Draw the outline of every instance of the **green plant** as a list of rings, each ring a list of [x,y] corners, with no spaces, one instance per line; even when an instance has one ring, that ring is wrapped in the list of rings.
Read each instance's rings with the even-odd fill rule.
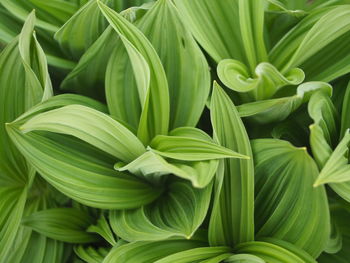
[[[32,0],[28,1],[0,0],[0,262],[82,262],[95,263],[238,262],[275,263],[348,262],[350,247],[350,166],[349,162],[350,66],[350,3],[346,0],[312,1],[242,0],[160,0],[156,1],[88,0]]]

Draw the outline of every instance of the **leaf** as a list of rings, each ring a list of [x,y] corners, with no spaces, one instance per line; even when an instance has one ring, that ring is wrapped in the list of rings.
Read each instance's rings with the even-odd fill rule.
[[[314,93],[319,91],[323,91],[327,95],[331,96],[332,92],[332,87],[328,83],[318,82],[307,82],[298,86],[296,90],[296,94],[292,96],[278,98],[258,101],[244,104],[238,106],[237,109],[241,117],[247,117],[257,123],[262,124],[286,120],[285,119],[298,109],[304,103],[308,102]]]
[[[263,0],[239,0],[239,18],[241,33],[242,43],[244,43],[243,48],[244,48],[250,70],[253,71],[257,65],[261,62],[267,61],[267,52],[265,47],[264,38],[264,4],[265,4]]]
[[[350,165],[348,159],[350,140],[350,132],[348,129],[344,137],[336,148],[331,154],[329,158],[323,167],[316,181],[315,182],[314,186],[322,185],[328,183],[335,183],[350,182]]]
[[[103,237],[106,241],[113,246],[117,244],[117,241],[116,241],[112,231],[104,215],[101,215],[101,216],[98,220],[96,225],[92,225],[87,228],[87,232],[94,233],[96,233]]]
[[[276,263],[316,263],[316,261],[302,250],[298,249],[294,249],[294,251],[291,251],[285,248],[271,243],[256,241],[250,242],[239,244],[236,249],[237,253],[251,254],[256,256],[267,262]]]
[[[308,80],[315,80],[328,82],[338,77],[347,73],[350,69],[348,61],[349,60],[347,47],[349,46],[349,33],[350,25],[349,14],[350,10],[348,5],[343,5],[330,8],[317,9],[304,19],[281,40],[273,49],[270,54],[271,61],[283,73],[294,67],[299,67],[305,71]]]
[[[350,113],[350,81],[346,89],[346,91],[344,97],[342,109],[341,118],[341,130],[340,134],[341,136],[344,135],[347,129],[350,129],[350,120],[348,117]]]
[[[134,26],[121,16],[100,2],[98,1],[99,7],[102,12],[110,24],[119,35],[128,53],[136,79],[142,110],[138,127],[138,137],[145,145],[155,136],[159,134],[165,134],[168,132],[169,120],[169,96],[168,85],[165,73],[159,58],[153,47],[144,35]],[[111,107],[110,101],[108,104]],[[109,85],[107,81],[106,85]]]
[[[161,0],[154,5],[137,24],[139,28],[149,40],[158,54],[163,66],[168,80],[170,100],[170,128],[173,129],[178,127],[195,126],[199,119],[203,110],[210,91],[210,80],[209,67],[203,54],[193,38],[189,30],[181,20],[181,15],[171,1]]]
[[[152,151],[164,157],[180,160],[189,161],[198,161],[215,159],[228,158],[232,158],[249,159],[249,157],[235,152],[231,150],[211,142],[195,138],[186,137],[182,136],[170,136],[158,135],[151,141],[150,146]]]
[[[230,257],[225,260],[225,263],[267,263],[262,259],[253,255],[245,254],[238,254]]]
[[[250,157],[250,160],[228,159],[224,160],[224,171],[222,185],[216,182],[215,190],[216,188],[213,211],[210,219],[209,230],[209,243],[214,246],[221,245],[233,246],[239,243],[251,241],[254,239],[254,180],[254,169],[251,149],[248,136],[236,109],[230,99],[218,85],[214,83],[214,87],[211,104],[211,120],[215,137],[220,144],[230,149],[238,151]]]
[[[255,164],[255,185],[256,189],[255,196],[255,223],[257,231],[257,237],[271,237],[287,241],[305,251],[315,258],[324,250],[330,233],[330,222],[326,192],[324,188],[313,188],[313,183],[318,175],[318,170],[316,164],[308,155],[305,148],[295,148],[289,142],[272,139],[259,139],[252,142]]]
[[[160,259],[171,254],[205,245],[203,242],[196,241],[190,240],[163,240],[165,241],[149,242],[135,242],[131,243],[112,249],[108,255],[104,259],[103,263],[121,262],[128,263],[132,263],[138,261],[141,257],[143,263],[153,263],[159,259]]]
[[[46,131],[74,136],[110,154],[120,160],[125,162],[129,162],[135,159],[145,151],[145,148],[135,135],[122,125],[108,116],[91,108],[79,105],[70,105],[61,108],[42,113],[33,117],[20,127],[20,130],[24,133],[35,131]]]
[[[161,192],[154,188],[148,183],[141,181],[130,175],[117,172],[112,168],[115,160],[105,153],[79,140],[64,135],[49,133],[32,132],[25,134],[19,131],[15,124],[7,125],[8,133],[20,151],[45,179],[47,181],[60,191],[69,197],[83,204],[104,209],[113,209],[134,208],[139,207],[154,200]]]
[[[106,249],[102,247],[97,249],[90,247],[85,248],[81,245],[74,248],[75,253],[83,260],[89,263],[101,263],[104,259],[104,258],[108,253],[109,251]]]
[[[202,248],[196,248],[176,253],[163,258],[159,260],[155,261],[155,263],[170,263],[174,262],[183,263],[204,262],[205,260],[222,255],[222,254],[226,253],[226,255],[230,252],[230,248],[226,247],[204,247]]]
[[[220,80],[228,87],[233,90],[238,92],[247,93],[242,95],[250,99],[259,100],[271,98],[281,87],[288,85],[298,85],[304,80],[305,76],[303,71],[297,68],[292,69],[284,74],[284,75],[280,72],[271,64],[264,62],[257,65],[254,76],[250,74],[249,70],[244,64],[239,61],[231,59],[226,59],[219,62],[217,70]]]
[[[234,1],[226,0],[213,2],[212,0],[193,0],[189,1],[175,0],[175,3],[187,27],[190,28],[195,38],[209,55],[217,62],[223,59],[232,58],[245,62],[245,55],[239,24],[239,10],[238,5],[239,1]]]
[[[116,235],[129,242],[140,241],[154,241],[167,239],[171,237],[180,237],[190,239],[202,223],[207,213],[210,200],[212,185],[210,184],[203,189],[196,189],[191,187],[189,183],[177,180],[167,180],[167,189],[159,199],[150,205],[135,210],[111,211],[110,218],[111,225]]]
[[[98,240],[98,236],[86,232],[86,230],[93,222],[89,215],[80,210],[72,208],[54,208],[52,209],[44,210],[36,212],[22,219],[22,224],[33,229],[41,234],[42,234],[53,239],[70,243],[90,243]]]
[[[98,5],[96,1],[92,0],[93,1],[89,1],[76,12],[75,12],[73,16],[65,20],[65,24],[55,33],[55,40],[57,40],[60,46],[64,51],[68,55],[76,59],[80,57],[97,39],[101,35],[105,29],[107,24],[103,16],[98,8]],[[100,0],[106,2],[109,0]],[[74,36],[72,39],[72,34]]]

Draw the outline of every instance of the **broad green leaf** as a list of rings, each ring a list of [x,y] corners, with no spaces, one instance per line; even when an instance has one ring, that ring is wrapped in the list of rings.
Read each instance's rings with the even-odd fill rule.
[[[341,129],[340,136],[342,136],[344,135],[346,130],[349,129],[350,129],[350,118],[348,117],[350,114],[350,81],[346,89],[346,91],[344,97],[342,109],[341,120]]]
[[[158,182],[162,180],[162,176],[169,174],[172,174],[191,181],[194,187],[199,188],[203,188],[209,184],[214,176],[218,166],[218,160],[214,159],[203,161],[181,161],[169,158],[165,158],[151,150],[145,153],[130,163],[125,165],[121,163],[115,164],[115,169],[119,171],[129,171],[133,174],[141,177],[145,177],[154,182]],[[205,133],[198,129],[189,127],[184,127],[182,128],[178,128],[170,132],[170,136],[179,136],[203,140],[213,144],[213,140]]]
[[[169,96],[168,85],[165,73],[160,60],[157,54],[152,46],[145,36],[134,26],[120,15],[115,12],[102,3],[98,1],[99,8],[114,29],[119,35],[128,53],[136,79],[142,110],[138,127],[138,136],[145,145],[155,136],[159,134],[165,134],[168,132],[170,107],[169,104]],[[108,107],[112,107],[110,103]]]
[[[109,251],[103,247],[96,249],[90,246],[90,247],[85,248],[81,245],[74,248],[75,253],[83,260],[88,263],[101,263],[104,259],[104,258],[108,253]]]
[[[101,216],[98,220],[96,225],[92,225],[87,228],[87,232],[94,233],[96,233],[103,237],[106,241],[113,246],[117,245],[117,241],[116,241],[112,231],[104,215],[101,215]]]
[[[316,164],[307,153],[305,148],[296,148],[288,142],[274,139],[259,139],[252,142],[255,164],[255,186],[256,190],[255,209],[255,224],[257,231],[257,237],[272,237],[287,241],[304,250],[315,258],[324,250],[330,233],[330,220],[326,193],[323,187],[313,188],[313,184],[318,175],[318,170]]]
[[[264,62],[268,60],[267,56],[267,52],[265,48],[264,37],[264,10],[265,0],[238,0],[239,14],[239,18],[241,33],[242,43],[244,43],[243,47],[245,51],[245,54],[252,73],[255,68],[260,62]]]
[[[182,263],[187,263],[202,262],[213,257],[215,257],[220,256],[220,255],[229,253],[232,250],[228,247],[204,247],[202,248],[196,248],[176,253],[156,261],[155,263],[171,263],[175,262]]]
[[[332,151],[332,149],[336,144],[338,139],[339,121],[339,117],[335,107],[332,102],[329,95],[322,92],[318,92],[311,96],[308,106],[308,112],[310,116],[314,122],[310,127],[311,134],[310,135],[310,142],[312,151],[315,159],[319,167],[322,168],[325,163],[328,159]]]
[[[325,96],[331,96],[332,92],[332,88],[329,84],[321,82],[307,82],[298,86],[296,90],[296,94],[292,96],[278,98],[258,101],[244,104],[238,106],[237,109],[241,117],[247,117],[250,119],[255,121],[256,123],[263,124],[285,120],[289,116],[298,109],[299,109],[302,104],[308,102],[314,93],[321,91],[325,92]]]
[[[145,148],[133,133],[116,121],[105,114],[85,106],[77,105],[71,105],[39,114],[30,119],[19,128],[24,133],[35,131],[46,131],[74,136],[110,154],[123,162],[130,162],[145,152]]]
[[[211,120],[215,137],[220,145],[239,152],[250,157],[249,160],[230,159],[224,160],[224,168],[223,181],[215,186],[216,191],[213,210],[210,221],[209,228],[209,243],[214,246],[221,245],[233,246],[243,242],[253,241],[254,237],[254,168],[251,149],[248,136],[236,109],[230,99],[218,85],[214,83],[214,89],[211,102]]]
[[[205,243],[197,241],[187,240],[163,240],[165,241],[149,242],[135,242],[128,244],[112,249],[108,255],[104,259],[103,263],[113,263],[117,262],[130,263],[138,262],[141,258],[143,263],[153,263],[162,258],[171,254],[198,247],[205,246]]]
[[[245,54],[243,44],[241,38],[239,15],[239,1],[224,0],[220,1],[204,0],[190,0],[192,1],[174,0],[175,3],[185,23],[191,30],[196,39],[208,54],[217,62],[223,59],[232,58],[236,59],[245,63]]]
[[[187,182],[176,180],[167,180],[167,189],[156,201],[149,205],[135,210],[111,211],[110,217],[111,225],[116,235],[123,239],[131,242],[136,241],[148,241],[163,240],[172,237],[180,237],[190,239],[202,223],[207,213],[210,202],[212,183],[203,189],[195,189]]]
[[[265,263],[267,262],[257,256],[246,254],[239,254],[231,256],[224,261],[226,263]]]
[[[291,251],[283,247],[270,243],[258,241],[250,242],[239,244],[236,248],[236,253],[241,253],[254,255],[262,259],[262,262],[277,263],[316,263],[316,261],[302,250],[296,248]]]
[[[348,130],[339,144],[331,154],[329,158],[323,167],[314,185],[317,186],[328,183],[335,183],[350,182],[350,171],[349,156],[350,135],[350,131]]]
[[[304,19],[281,40],[274,48],[271,52],[270,56],[272,63],[284,73],[295,67],[299,67],[305,71],[308,80],[315,80],[328,82],[350,71],[348,52],[350,29],[350,22],[349,15],[350,9],[349,5],[343,5],[334,7],[317,9]]]
[[[184,179],[190,180],[193,186],[197,188],[202,188],[208,185],[214,176],[218,166],[218,160],[198,161],[194,162],[190,162],[186,161],[180,162],[176,160],[166,159],[152,151],[148,151],[142,155],[129,164],[122,166],[118,163],[115,165],[115,169],[119,171],[125,171],[127,170],[136,175],[147,178],[151,181],[160,181],[163,179],[161,177],[168,174],[172,174]]]
[[[233,90],[244,94],[242,95],[245,100],[258,100],[271,98],[281,87],[288,85],[298,85],[304,80],[305,76],[303,71],[297,68],[292,69],[283,74],[270,63],[264,62],[257,65],[254,72],[256,73],[252,76],[248,69],[244,64],[237,60],[230,59],[226,59],[219,62],[217,70],[220,80],[228,87]]]
[[[74,14],[55,34],[55,38],[58,42],[66,54],[76,59],[80,57],[97,39],[101,35],[105,29],[107,25],[104,17],[100,11],[97,2],[93,0],[87,3],[76,12]],[[108,0],[100,0],[103,2],[108,2]]]
[[[117,172],[113,169],[115,159],[103,152],[77,139],[65,135],[42,132],[30,132],[24,135],[14,123],[7,126],[11,138],[21,152],[47,181],[60,191],[69,197],[83,204],[94,207],[106,209],[113,209],[134,208],[139,207],[152,201],[160,195],[160,190],[155,189],[148,183],[142,181],[128,174]]]
[[[56,208],[52,209],[44,210],[33,213],[29,216],[23,218],[21,223],[28,227],[29,227],[43,235],[53,239],[70,243],[88,243],[98,241],[98,236],[94,234],[86,232],[86,229],[93,223],[93,219],[87,214],[80,210],[72,208]]]
[[[181,14],[171,1],[161,0],[154,5],[138,23],[138,27],[150,41],[157,52],[164,68],[168,80],[170,100],[170,128],[190,126],[195,126],[199,119],[204,108],[210,89],[210,80],[209,67],[203,54],[188,29],[181,20]]]
[[[164,157],[180,160],[189,161],[201,161],[206,160],[228,158],[232,158],[249,159],[249,157],[242,154],[237,153],[232,150],[226,148],[215,143],[200,139],[187,137],[183,136],[172,136],[158,135],[152,140],[150,144],[151,150],[160,155]]]

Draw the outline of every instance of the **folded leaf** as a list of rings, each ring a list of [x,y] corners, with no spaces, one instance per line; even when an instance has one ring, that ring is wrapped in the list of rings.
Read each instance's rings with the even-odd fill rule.
[[[234,246],[238,243],[252,241],[254,237],[254,169],[252,157],[252,153],[247,133],[238,113],[230,99],[218,85],[214,83],[214,89],[211,104],[211,120],[215,137],[220,144],[228,148],[242,153],[252,158],[248,160],[230,159],[224,160],[224,172],[222,182],[216,182],[215,190],[216,190],[213,210],[210,221],[209,228],[209,240],[210,244],[215,246],[220,245]]]
[[[61,108],[42,113],[33,117],[20,127],[20,129],[24,134],[33,131],[46,131],[74,136],[112,155],[118,159],[125,162],[129,162],[135,159],[145,151],[144,147],[134,134],[122,125],[108,116],[91,108],[79,105],[70,105]]]
[[[98,240],[98,236],[94,234],[86,232],[86,228],[93,223],[93,219],[89,215],[82,211],[72,208],[54,208],[56,209],[51,209],[39,211],[34,213],[29,216],[22,219],[22,224],[33,229],[38,232],[44,235],[53,239],[70,243],[88,243],[93,242]]]
[[[169,104],[169,96],[168,85],[165,73],[160,60],[157,54],[152,46],[145,36],[134,26],[120,15],[115,12],[102,3],[98,1],[99,8],[114,29],[119,35],[128,53],[136,79],[142,111],[138,127],[138,136],[145,145],[155,136],[159,134],[165,134],[168,132],[170,107]],[[113,107],[112,103],[108,102],[109,107]]]
[[[313,183],[318,175],[318,170],[316,164],[307,153],[305,148],[295,148],[289,142],[271,139],[259,139],[252,142],[255,164],[255,185],[256,189],[255,212],[255,223],[257,230],[257,237],[272,237],[287,241],[304,250],[315,258],[323,251],[327,243],[330,232],[330,222],[326,192],[324,188],[313,188]]]
[[[219,256],[223,254],[226,254],[230,252],[230,248],[228,247],[205,247],[201,248],[196,248],[176,253],[156,261],[155,263],[170,263],[174,262],[183,263],[204,262],[208,259]]]
[[[198,247],[205,246],[205,243],[199,241],[187,240],[163,240],[165,241],[149,242],[135,242],[124,245],[120,247],[115,248],[111,250],[102,263],[112,263],[117,262],[132,263],[138,261],[142,258],[142,263],[153,263],[162,258],[169,255],[185,250],[192,249]]]
[[[103,152],[77,139],[60,134],[37,132],[32,132],[24,134],[13,124],[7,126],[9,135],[20,151],[46,180],[60,191],[69,197],[85,205],[106,209],[113,209],[134,208],[139,207],[152,201],[160,194],[160,190],[155,189],[148,183],[142,181],[130,175],[117,172],[113,169],[115,159]]]
[[[190,239],[194,233],[203,222],[208,210],[211,195],[212,183],[203,189],[196,189],[191,187],[189,183],[177,180],[171,181],[167,180],[167,189],[158,200],[148,206],[142,207],[136,210],[111,211],[110,217],[111,225],[116,235],[123,239],[131,242],[136,241],[150,241],[163,240],[172,237],[180,237]]]

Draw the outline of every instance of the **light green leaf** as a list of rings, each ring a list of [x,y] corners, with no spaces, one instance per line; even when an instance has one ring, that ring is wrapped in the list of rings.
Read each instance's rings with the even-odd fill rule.
[[[175,3],[185,23],[191,30],[196,39],[208,54],[217,62],[223,59],[232,58],[239,60],[245,63],[245,54],[243,44],[241,38],[238,1],[224,0],[220,1],[204,0],[190,0],[192,1],[174,0]]]
[[[142,181],[130,175],[117,172],[113,169],[115,159],[103,152],[77,139],[59,134],[40,132],[32,132],[24,134],[13,124],[7,126],[9,135],[20,151],[46,180],[60,191],[69,197],[85,205],[106,209],[113,209],[134,208],[139,207],[152,201],[160,194],[160,190],[155,189],[148,183]]]
[[[86,232],[86,228],[93,223],[93,219],[89,215],[82,211],[72,208],[55,208],[53,209],[43,210],[34,213],[22,219],[22,224],[33,229],[41,234],[56,240],[62,241],[70,243],[88,243],[100,240],[97,235]]]
[[[74,248],[75,253],[82,259],[88,263],[100,263],[103,261],[105,256],[107,255],[109,251],[105,248],[102,247],[97,249],[90,247],[85,248],[81,245]]]
[[[350,129],[350,117],[349,119],[350,113],[350,81],[346,89],[346,91],[344,97],[342,109],[341,120],[341,129],[340,136],[342,136],[344,135],[346,130],[349,129]]]
[[[238,106],[237,109],[241,117],[247,117],[257,123],[263,124],[285,120],[289,115],[297,110],[304,103],[308,102],[314,93],[321,91],[325,92],[325,96],[331,96],[332,92],[332,87],[328,83],[320,82],[307,82],[298,86],[296,90],[296,94],[292,96],[278,98],[258,101],[244,104]]]
[[[58,42],[66,54],[70,56],[75,58],[79,58],[97,39],[101,35],[105,29],[107,25],[104,17],[98,8],[97,2],[93,0],[88,2],[76,12],[75,12],[73,16],[66,20],[64,25],[55,33],[55,38]],[[106,2],[109,0],[102,0],[101,1]]]
[[[163,65],[168,80],[171,110],[170,111],[170,128],[190,126],[195,126],[199,119],[204,108],[210,89],[210,80],[209,67],[203,54],[185,25],[181,20],[181,15],[171,1],[163,0],[157,2],[138,23],[138,27],[150,41],[157,52]]]
[[[350,132],[348,129],[344,137],[336,148],[331,154],[329,158],[323,167],[314,185],[317,186],[328,183],[335,183],[350,182],[350,173],[349,154],[350,136]]]
[[[100,234],[99,235],[101,236],[113,246],[117,245],[117,241],[116,241],[112,231],[104,215],[101,215],[101,216],[98,220],[96,225],[92,225],[87,228],[87,232]]]
[[[265,263],[267,262],[257,256],[246,254],[236,254],[238,255],[234,255],[228,258],[223,262],[227,263]]]
[[[330,220],[326,193],[324,188],[313,188],[313,183],[318,175],[318,170],[316,165],[312,158],[308,155],[305,148],[296,148],[286,141],[271,139],[259,139],[252,142],[255,164],[255,185],[256,189],[255,196],[255,223],[257,230],[257,237],[272,237],[287,241],[304,250],[315,258],[323,251],[327,243],[330,232]]]
[[[264,62],[257,65],[254,72],[254,77],[245,65],[239,61],[231,59],[226,59],[219,62],[217,70],[219,78],[226,86],[235,91],[242,93],[247,93],[241,96],[246,100],[258,100],[271,98],[281,87],[288,85],[298,85],[304,80],[305,76],[303,71],[297,68],[292,69],[283,74],[270,63]]]
[[[251,241],[254,239],[254,169],[251,149],[248,136],[236,109],[230,99],[218,85],[214,83],[214,89],[211,104],[211,120],[213,127],[215,137],[220,144],[228,148],[242,153],[250,157],[250,160],[228,159],[224,161],[224,172],[222,182],[216,182],[214,206],[209,225],[209,241],[211,245],[222,245],[233,246],[239,243]]]
[[[168,84],[165,73],[160,60],[157,54],[152,46],[145,36],[134,26],[121,16],[100,2],[98,1],[99,8],[109,22],[119,35],[128,53],[136,79],[142,110],[138,127],[138,136],[145,145],[155,136],[159,134],[165,134],[168,132],[169,120],[169,110],[170,112]],[[113,106],[108,102],[109,108]],[[108,81],[105,85],[109,86]]]
[[[100,112],[85,106],[77,105],[70,105],[64,107],[36,115],[20,127],[20,130],[24,133],[35,131],[46,131],[74,136],[112,155],[123,162],[130,162],[145,152],[145,148],[133,133],[119,123],[108,116]]]
[[[116,235],[123,239],[131,242],[136,241],[148,241],[163,240],[172,237],[180,237],[190,239],[202,223],[207,213],[210,202],[212,183],[203,189],[195,189],[187,182],[176,180],[168,181],[167,182],[167,189],[157,201],[147,206],[135,210],[111,211],[110,217],[111,225]]]
[[[302,250],[295,248],[292,250],[290,250],[285,247],[270,243],[258,241],[254,242],[250,242],[239,244],[236,249],[237,254],[238,253],[251,254],[256,256],[267,262],[272,263],[316,263],[316,261],[306,253]],[[288,248],[292,248],[289,245]]]
[[[200,139],[181,136],[170,136],[158,135],[151,141],[150,146],[152,151],[164,157],[180,160],[189,161],[201,161],[206,160],[228,158],[232,158],[249,159],[249,157],[235,152],[222,146],[215,144],[215,143]]]
[[[154,262],[157,263],[174,263],[172,262],[183,263],[204,262],[208,259],[219,256],[223,254],[227,254],[231,249],[228,247],[205,247],[201,248],[196,248],[176,253],[156,261]]]
[[[114,263],[116,262],[131,263],[138,262],[141,258],[143,263],[153,263],[160,259],[164,257],[181,251],[203,246],[205,246],[205,243],[197,241],[187,240],[163,240],[165,241],[149,242],[136,242],[128,244],[112,249],[106,257],[102,263]]]

